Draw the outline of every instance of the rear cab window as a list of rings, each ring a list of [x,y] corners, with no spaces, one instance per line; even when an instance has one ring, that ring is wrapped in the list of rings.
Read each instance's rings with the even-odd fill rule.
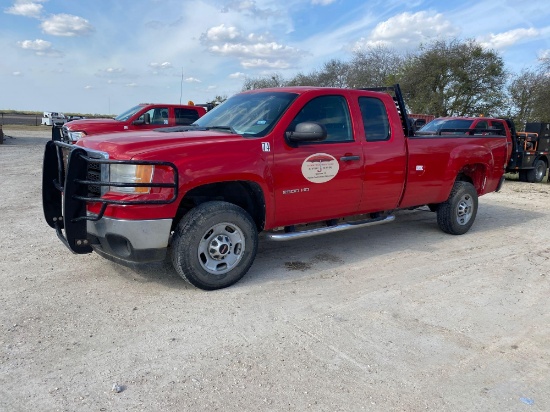
[[[359,97],[359,105],[362,116],[366,141],[368,142],[381,141],[386,141],[390,139],[391,131],[388,117],[384,103],[379,98],[365,97]]]

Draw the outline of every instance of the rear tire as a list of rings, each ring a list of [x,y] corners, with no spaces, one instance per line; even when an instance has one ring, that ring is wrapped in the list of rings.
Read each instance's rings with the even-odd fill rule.
[[[547,166],[544,160],[539,159],[535,161],[534,165],[534,169],[528,172],[532,172],[533,176],[532,175],[533,180],[532,182],[538,183],[542,182],[543,178],[545,177],[546,173]]]
[[[437,211],[437,222],[440,229],[446,233],[457,235],[461,235],[465,233],[470,229],[474,222],[477,214],[478,202],[478,196],[474,186],[470,182],[456,181],[446,202],[441,203]]]
[[[522,182],[528,182],[528,178],[527,173],[529,171],[524,170],[520,170],[522,171],[519,171],[519,180]]]
[[[243,209],[233,204],[220,201],[212,201],[201,204],[187,213],[180,221],[174,233],[172,241],[172,262],[175,269],[181,277],[196,287],[206,290],[212,290],[224,288],[232,285],[241,279],[249,269],[253,262],[257,252],[258,236],[256,225],[248,213]]]

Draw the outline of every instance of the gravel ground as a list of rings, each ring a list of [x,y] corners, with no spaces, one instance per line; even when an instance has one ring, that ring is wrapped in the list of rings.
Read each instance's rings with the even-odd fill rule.
[[[550,411],[550,185],[507,181],[501,192],[481,197],[477,220],[470,232],[462,236],[449,236],[438,230],[434,214],[426,210],[401,211],[393,224],[284,243],[260,242],[259,255],[247,276],[232,288],[211,292],[196,290],[178,277],[168,262],[132,268],[120,266],[95,255],[72,256],[44,221],[41,208],[41,160],[49,130],[13,131],[5,127],[6,140],[0,147],[1,181],[0,220],[0,411],[179,411],[184,410],[265,411]]]

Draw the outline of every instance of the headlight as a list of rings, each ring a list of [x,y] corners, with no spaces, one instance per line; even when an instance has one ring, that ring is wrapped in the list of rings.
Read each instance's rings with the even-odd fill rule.
[[[68,132],[69,140],[73,142],[77,141],[82,138],[86,136],[86,133],[81,131],[79,132],[72,132],[70,131]]]
[[[154,166],[150,165],[115,164],[114,164],[110,164],[110,177],[109,181],[112,183],[151,183],[153,176]],[[125,187],[111,186],[109,190],[121,193],[136,194],[150,193],[150,187]]]

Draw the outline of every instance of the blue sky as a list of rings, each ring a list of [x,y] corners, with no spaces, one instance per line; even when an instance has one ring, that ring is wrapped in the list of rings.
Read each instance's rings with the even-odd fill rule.
[[[301,71],[307,73],[333,58],[348,60],[353,50],[370,45],[384,45],[399,50],[416,50],[419,44],[446,38],[474,39],[501,54],[509,71],[518,72],[523,68],[535,68],[540,57],[550,57],[550,3],[546,0],[488,0],[484,1],[376,0],[133,0],[0,0],[0,109],[116,114],[140,102],[176,103],[191,100],[201,104],[219,95],[230,96],[240,91],[245,77],[256,77],[278,72],[286,79]]]

